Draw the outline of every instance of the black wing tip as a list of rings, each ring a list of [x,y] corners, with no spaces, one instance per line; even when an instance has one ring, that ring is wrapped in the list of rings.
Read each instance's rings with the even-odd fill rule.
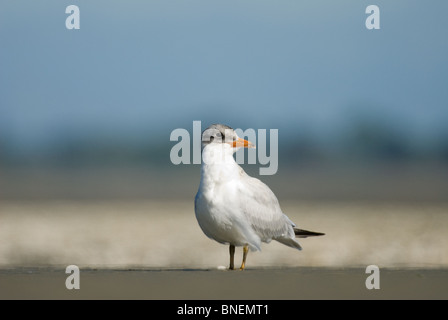
[[[299,237],[319,236],[322,236],[326,234],[324,233],[311,231],[295,228],[294,229],[295,235]]]

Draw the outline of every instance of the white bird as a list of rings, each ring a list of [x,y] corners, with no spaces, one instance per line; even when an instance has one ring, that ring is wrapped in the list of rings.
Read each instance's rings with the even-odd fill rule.
[[[252,143],[239,137],[231,127],[220,124],[213,124],[202,133],[202,155],[201,178],[199,188],[195,198],[195,214],[200,227],[206,236],[220,243],[229,245],[230,262],[229,269],[234,270],[234,255],[236,246],[243,246],[243,258],[240,270],[244,270],[247,256],[249,249],[254,251],[261,250],[261,242],[269,243],[273,239],[298,250],[302,249],[295,237],[303,238],[325,234],[295,228],[295,224],[283,213],[276,197],[269,187],[258,179],[251,177],[238,165],[233,157],[233,153],[242,147],[249,148],[255,147]]]

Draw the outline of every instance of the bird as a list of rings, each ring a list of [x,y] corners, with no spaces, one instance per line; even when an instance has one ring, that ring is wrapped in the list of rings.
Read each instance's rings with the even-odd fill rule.
[[[299,229],[282,211],[278,199],[270,188],[260,180],[247,174],[235,160],[233,155],[239,148],[255,148],[254,144],[238,136],[233,128],[223,124],[213,124],[202,132],[202,152],[201,175],[198,191],[195,197],[195,215],[200,228],[206,236],[222,244],[228,245],[230,258],[228,270],[235,270],[234,261],[235,247],[243,247],[243,255],[240,270],[245,270],[248,251],[261,251],[261,242],[268,243],[274,240],[298,250],[303,250],[296,238],[304,238],[312,236],[322,236],[324,233]]]

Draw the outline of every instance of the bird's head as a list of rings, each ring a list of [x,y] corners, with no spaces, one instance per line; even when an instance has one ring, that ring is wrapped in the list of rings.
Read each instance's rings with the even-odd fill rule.
[[[204,148],[209,145],[214,146],[221,146],[226,148],[230,148],[234,153],[239,147],[250,148],[255,148],[255,145],[248,141],[239,137],[234,130],[230,127],[226,125],[220,124],[213,124],[203,131],[202,136],[202,147]]]

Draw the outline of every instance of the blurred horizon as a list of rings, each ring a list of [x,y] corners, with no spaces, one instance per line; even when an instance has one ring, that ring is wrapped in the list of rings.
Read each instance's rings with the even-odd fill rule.
[[[368,2],[338,1],[303,2],[285,1],[192,1],[187,4],[181,1],[77,1],[81,16],[81,30],[67,30],[65,8],[72,3],[55,1],[38,2],[18,0],[0,4],[0,122],[0,199],[70,198],[121,197],[162,197],[175,186],[186,189],[172,193],[181,197],[191,197],[190,184],[198,185],[199,166],[175,166],[170,163],[169,152],[174,143],[169,140],[171,130],[185,127],[191,134],[193,121],[201,120],[203,130],[212,123],[224,123],[234,128],[279,129],[279,171],[274,177],[260,176],[264,180],[277,187],[277,195],[294,198],[357,198],[448,201],[448,92],[446,88],[448,69],[448,40],[444,14],[448,3],[439,0],[421,6],[417,1],[375,1],[381,11],[381,30],[367,30],[364,25]],[[243,166],[250,173],[257,176],[258,164]]]

